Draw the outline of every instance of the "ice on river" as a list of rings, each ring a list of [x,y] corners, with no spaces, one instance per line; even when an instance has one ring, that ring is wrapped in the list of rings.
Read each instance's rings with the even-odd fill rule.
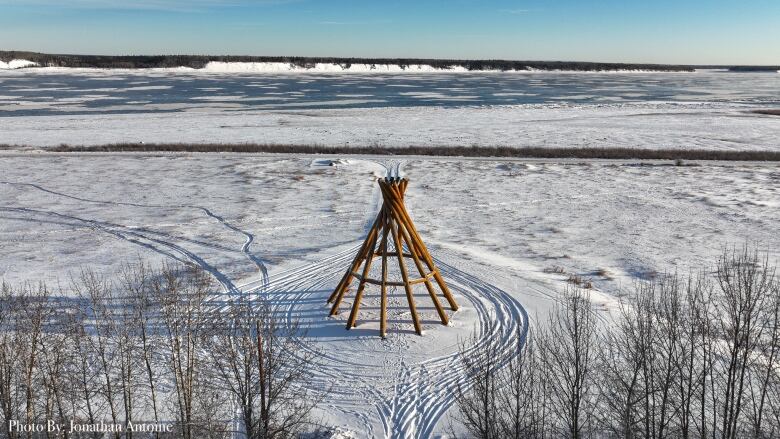
[[[606,147],[690,149],[779,149],[780,117],[755,114],[750,110],[780,106],[780,75],[747,73],[605,73],[447,74],[443,73],[399,74],[314,74],[278,75],[180,71],[30,70],[0,72],[0,143],[41,147],[63,144],[88,145],[111,143],[257,143],[344,146],[415,146]]]

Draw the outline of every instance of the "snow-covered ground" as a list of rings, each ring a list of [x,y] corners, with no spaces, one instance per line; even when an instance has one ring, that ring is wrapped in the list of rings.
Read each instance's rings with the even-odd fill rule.
[[[415,145],[457,146],[464,145],[531,147],[618,147],[686,149],[780,149],[780,120],[776,116],[751,114],[748,107],[700,104],[534,105],[484,107],[430,107],[297,110],[292,104],[288,110],[237,110],[240,104],[219,103],[206,108],[189,108],[190,104],[156,104],[150,109],[169,112],[149,113],[110,113],[124,108],[98,107],[86,114],[0,117],[0,144],[43,146],[144,142],[149,143],[264,143],[318,145],[374,145],[392,147]]]
[[[225,294],[244,293],[269,295],[289,319],[300,319],[319,353],[311,369],[318,387],[330,389],[320,411],[327,422],[357,432],[359,437],[442,433],[446,428],[454,390],[464,378],[455,356],[459,340],[475,332],[481,342],[509,347],[515,335],[552,307],[570,272],[593,280],[593,298],[602,313],[614,309],[619,294],[636,279],[649,278],[664,270],[686,270],[712,262],[725,246],[752,242],[778,260],[780,253],[780,166],[760,163],[703,163],[697,166],[674,166],[663,162],[500,160],[419,158],[327,157],[212,154],[45,154],[5,152],[0,157],[0,275],[6,282],[45,281],[52,285],[83,265],[111,274],[125,261],[141,258],[155,262],[174,259],[196,263],[210,272]],[[422,312],[424,337],[414,335],[402,291],[391,291],[389,339],[382,341],[377,337],[377,291],[369,290],[357,329],[345,331],[345,315],[330,319],[325,302],[377,211],[380,198],[375,180],[390,169],[398,169],[411,180],[406,197],[408,208],[462,308],[453,315],[449,328],[439,325],[424,291],[414,291]]]

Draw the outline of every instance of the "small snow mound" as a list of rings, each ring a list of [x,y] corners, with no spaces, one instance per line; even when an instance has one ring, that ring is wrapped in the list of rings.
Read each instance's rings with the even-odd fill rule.
[[[28,60],[20,59],[14,59],[8,62],[0,61],[0,70],[4,70],[21,69],[23,68],[39,66],[39,64]]]
[[[505,163],[497,166],[496,169],[500,171],[504,171],[509,173],[510,175],[519,174],[525,171],[530,171],[532,172],[540,170],[540,167],[536,165],[525,163]]]
[[[350,160],[346,159],[337,159],[335,160],[323,160],[323,165],[330,166],[341,166],[348,165],[352,163]]]

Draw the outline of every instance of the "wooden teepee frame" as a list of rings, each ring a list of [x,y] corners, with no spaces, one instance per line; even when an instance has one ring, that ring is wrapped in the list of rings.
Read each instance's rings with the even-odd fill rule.
[[[330,316],[336,315],[342,301],[354,279],[358,279],[359,283],[346,328],[350,329],[356,325],[360,305],[366,284],[379,285],[381,289],[380,334],[384,339],[386,335],[387,305],[387,286],[404,286],[416,333],[421,335],[421,327],[414,300],[412,286],[419,283],[424,283],[443,325],[448,325],[448,318],[434,290],[432,279],[437,283],[453,311],[457,310],[458,306],[415,227],[403,203],[405,191],[408,183],[407,179],[389,177],[378,181],[383,197],[383,205],[364,242],[353,261],[327,302],[332,304]],[[388,256],[397,258],[403,281],[388,281]],[[369,278],[372,262],[377,256],[382,258],[382,279]],[[405,258],[411,258],[421,277],[410,280],[406,265]],[[390,251],[388,241],[391,237],[395,251]]]

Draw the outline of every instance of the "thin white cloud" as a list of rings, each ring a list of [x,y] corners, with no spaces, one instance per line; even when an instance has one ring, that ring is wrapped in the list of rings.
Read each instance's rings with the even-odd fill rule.
[[[0,0],[0,5],[23,6],[38,6],[55,7],[63,9],[90,9],[113,10],[146,10],[192,12],[203,11],[223,7],[283,4],[297,2],[302,0],[65,0]]]
[[[528,9],[503,9],[499,11],[505,14],[516,15],[520,15],[532,12],[532,10]]]
[[[319,24],[324,25],[343,26],[366,25],[388,24],[392,21],[385,19],[383,20],[377,20],[355,21],[345,21],[329,20],[319,21]]]

